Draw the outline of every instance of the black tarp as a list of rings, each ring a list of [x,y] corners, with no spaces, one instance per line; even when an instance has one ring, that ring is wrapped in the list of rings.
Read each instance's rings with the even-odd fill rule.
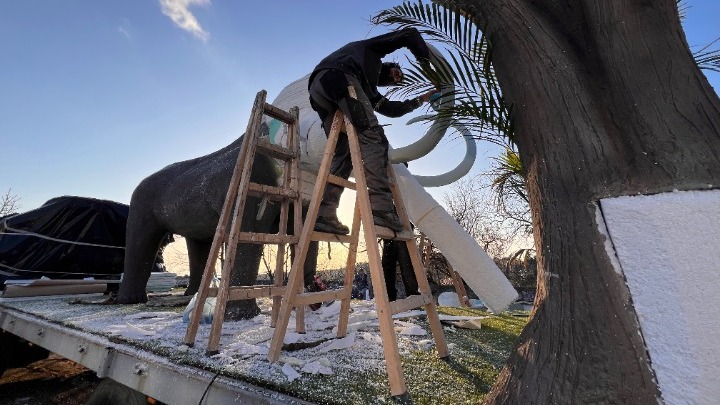
[[[130,206],[116,202],[82,197],[64,196],[51,199],[39,208],[20,214],[13,215],[0,219],[0,285],[7,279],[36,279],[44,276],[54,279],[80,279],[88,277],[99,279],[118,279],[123,270],[126,223]]]

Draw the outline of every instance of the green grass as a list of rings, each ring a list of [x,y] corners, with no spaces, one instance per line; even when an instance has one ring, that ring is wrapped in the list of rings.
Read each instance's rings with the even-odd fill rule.
[[[435,350],[425,351],[420,350],[404,353],[401,357],[409,395],[413,404],[477,404],[482,400],[492,386],[505,363],[517,338],[527,322],[527,313],[492,315],[482,321],[482,328],[478,330],[463,329],[451,327],[444,328],[451,355],[447,359],[439,359]],[[280,388],[284,392],[321,404],[353,404],[392,403],[385,370],[364,372],[360,364],[358,369],[339,369],[338,373],[330,378],[323,376],[314,376],[303,379],[302,383]],[[484,316],[489,314],[482,311],[469,309],[441,308],[441,312],[450,315]],[[428,324],[423,321],[415,321],[428,330]]]

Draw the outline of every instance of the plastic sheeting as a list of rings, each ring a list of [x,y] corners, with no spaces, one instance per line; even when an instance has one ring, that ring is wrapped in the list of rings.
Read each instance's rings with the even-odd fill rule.
[[[64,196],[52,199],[39,208],[20,214],[9,216],[0,220],[0,283],[9,278],[36,279],[43,276],[54,279],[80,279],[88,277],[111,279],[118,279],[123,270],[126,226],[129,209],[128,205],[110,201],[79,197]]]

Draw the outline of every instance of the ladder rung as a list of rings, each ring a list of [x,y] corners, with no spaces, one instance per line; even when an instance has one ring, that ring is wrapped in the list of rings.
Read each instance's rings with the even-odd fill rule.
[[[294,191],[289,189],[285,189],[278,187],[266,185],[255,183],[249,183],[248,191],[250,195],[263,197],[267,196],[276,200],[287,199],[295,199],[298,194]]]
[[[417,308],[418,308],[435,301],[431,296],[421,295],[412,295],[406,298],[393,301],[389,303],[391,314],[395,314],[408,311]]]
[[[356,190],[356,186],[355,183],[337,176],[330,174],[328,176],[328,182],[344,187],[349,189]]]
[[[351,239],[351,235],[340,235],[336,234],[313,231],[311,236],[311,240],[316,241],[336,242],[345,243],[350,243]]]
[[[256,145],[258,150],[262,153],[274,158],[280,159],[288,161],[293,159],[297,156],[293,152],[288,149],[284,147],[273,144],[264,139],[258,139]]]
[[[293,124],[295,120],[295,117],[287,112],[269,103],[265,103],[263,107],[264,113],[269,116],[277,119],[287,124]]]
[[[392,230],[388,228],[376,225],[375,230],[376,228],[376,233],[379,238],[386,239],[391,239],[405,241],[414,239],[414,233],[411,231],[405,230],[401,232],[396,233]]]
[[[335,290],[329,290],[317,292],[313,292],[303,293],[297,295],[294,301],[297,305],[307,305],[320,302],[336,300],[346,298],[352,290],[338,289]]]
[[[298,243],[299,237],[292,235],[269,234],[265,233],[239,232],[237,242],[242,243],[261,243],[278,244],[289,243],[293,244]]]
[[[262,285],[255,285],[251,286],[240,286],[230,287],[228,295],[228,301],[242,300],[255,298],[273,296],[282,296],[285,291],[285,287]]]

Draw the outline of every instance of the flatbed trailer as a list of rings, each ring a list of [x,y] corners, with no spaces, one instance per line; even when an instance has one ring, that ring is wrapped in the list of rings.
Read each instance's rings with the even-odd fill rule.
[[[9,299],[0,299],[0,328],[32,343],[93,370],[101,378],[109,378],[123,385],[167,404],[227,404],[231,403],[254,404],[310,404],[305,401],[251,384],[222,376],[217,373],[196,367],[175,363],[162,356],[140,348],[93,333],[76,329],[6,305]]]
[[[160,307],[181,298],[172,296],[145,304],[123,305],[95,305],[107,297],[100,294],[88,294],[81,296],[63,296],[12,298],[0,298],[0,328],[34,344],[89,368],[105,379],[97,389],[96,393],[123,391],[126,387],[168,404],[307,404],[311,403],[364,405],[392,403],[374,300],[352,300],[347,335],[338,339],[336,331],[341,301],[330,302],[316,311],[305,311],[305,333],[288,332],[279,362],[270,363],[267,358],[268,349],[274,330],[271,326],[272,299],[258,298],[260,314],[250,319],[224,322],[219,353],[211,357],[206,354],[211,325],[201,325],[193,347],[184,344],[187,327],[183,314],[184,307]],[[399,346],[408,384],[410,398],[417,403],[479,403],[504,365],[517,337],[527,321],[527,312],[491,315],[480,309],[444,307],[442,316],[452,352],[450,359],[439,359],[429,338],[429,325],[422,310],[394,315]]]

